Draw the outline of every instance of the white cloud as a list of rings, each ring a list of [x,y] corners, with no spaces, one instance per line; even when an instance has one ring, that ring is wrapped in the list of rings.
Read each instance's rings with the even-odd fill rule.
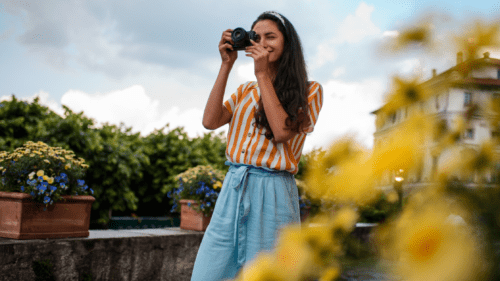
[[[176,106],[169,109],[162,107],[159,101],[150,97],[146,92],[143,86],[139,85],[135,85],[124,89],[110,92],[103,94],[99,93],[91,95],[77,90],[71,90],[64,94],[60,102],[76,112],[83,111],[86,116],[94,119],[100,123],[108,122],[112,124],[119,124],[122,122],[128,127],[132,127],[132,132],[139,132],[144,136],[154,131],[163,127],[169,122],[170,129],[178,127],[184,127],[184,131],[192,138],[197,136],[201,136],[208,131],[202,126],[203,111],[198,108],[192,108],[182,111]],[[227,130],[223,127],[215,131],[218,132]]]
[[[249,62],[238,66],[237,69],[237,74],[239,79],[243,81],[256,81],[256,79],[254,69],[254,64],[253,62]]]
[[[310,69],[314,70],[319,68],[329,62],[333,62],[336,58],[337,57],[335,49],[335,40],[331,40],[322,44],[318,45],[317,50],[317,52],[311,64],[309,65]]]
[[[374,10],[374,6],[370,6],[363,2],[362,1],[356,10],[354,15],[348,15],[346,18],[341,24],[339,28],[339,40],[342,44],[342,42],[354,43],[358,43],[365,38],[369,36],[375,35],[380,33],[380,29],[373,23],[371,19],[371,15]]]
[[[314,147],[322,147],[326,149],[332,141],[346,134],[352,134],[356,135],[359,141],[368,147],[372,147],[373,143],[373,134],[375,130],[374,119],[370,112],[378,108],[382,103],[382,98],[384,87],[383,83],[379,80],[369,79],[358,82],[347,82],[333,79],[323,84],[324,96],[324,103],[313,133],[307,139],[304,148],[304,153],[306,153]]]
[[[354,13],[347,16],[338,27],[337,35],[320,43],[317,47],[317,51],[308,67],[312,70],[316,70],[326,64],[334,62],[338,56],[337,49],[341,43],[358,44],[365,39],[375,35],[380,34],[380,29],[371,21],[371,15],[374,10],[374,6],[370,6],[363,2],[361,2]]]
[[[384,37],[395,37],[399,36],[399,32],[395,30],[391,31],[384,31],[382,35]]]
[[[345,67],[339,67],[334,70],[332,74],[333,78],[336,78],[340,76],[346,72],[346,71]]]

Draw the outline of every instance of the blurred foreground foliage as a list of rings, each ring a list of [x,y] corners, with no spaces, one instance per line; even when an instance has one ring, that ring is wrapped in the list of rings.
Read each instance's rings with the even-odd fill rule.
[[[399,29],[396,36],[384,39],[381,54],[396,55],[409,51],[422,50],[427,53],[440,52],[436,49],[445,45],[448,51],[458,51],[456,71],[445,72],[428,83],[423,83],[419,74],[408,78],[395,76],[381,108],[377,110],[376,127],[385,134],[387,140],[376,144],[373,149],[366,148],[349,135],[333,141],[327,150],[311,154],[304,175],[302,193],[321,204],[320,211],[301,225],[291,225],[281,230],[274,250],[262,253],[243,267],[235,280],[253,281],[346,280],[341,277],[343,258],[361,252],[349,237],[358,222],[380,222],[370,239],[380,260],[391,263],[391,272],[397,280],[444,280],[449,281],[500,280],[500,191],[499,182],[500,154],[498,137],[486,137],[478,144],[465,143],[462,138],[478,119],[482,118],[484,125],[494,132],[500,128],[500,98],[492,93],[480,103],[463,103],[465,108],[444,126],[438,114],[424,110],[425,102],[437,100],[437,96],[457,88],[470,92],[480,82],[497,91],[500,61],[495,60],[495,78],[474,79],[471,74],[485,74],[478,68],[492,61],[486,52],[483,59],[477,61],[477,55],[486,48],[500,48],[500,23],[480,20],[465,22],[455,33],[440,29],[439,18],[430,14],[415,22],[405,21],[406,26]],[[426,179],[421,180],[422,162],[430,156],[431,162],[441,157]],[[402,184],[409,174],[418,179],[418,186],[411,183]],[[396,122],[396,115],[405,117]],[[386,124],[398,124],[387,129]]]

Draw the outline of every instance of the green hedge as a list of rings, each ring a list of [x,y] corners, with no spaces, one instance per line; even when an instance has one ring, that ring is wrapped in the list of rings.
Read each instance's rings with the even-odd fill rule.
[[[216,135],[212,132],[193,139],[188,138],[182,127],[169,130],[169,125],[144,137],[137,133],[132,135],[131,130],[122,124],[118,126],[105,124],[98,128],[95,121],[82,113],[75,113],[65,106],[64,118],[39,103],[38,97],[31,103],[19,100],[13,95],[11,101],[0,102],[0,151],[11,151],[28,141],[42,141],[51,146],[58,146],[75,151],[76,157],[83,157],[90,166],[85,179],[89,186],[94,189],[96,200],[93,205],[92,220],[106,225],[112,213],[129,215],[132,211],[140,215],[159,215],[168,214],[172,203],[167,201],[166,193],[175,187],[173,176],[195,166],[201,164],[210,164],[226,172],[228,167],[224,166],[225,154],[225,140],[222,134]]]

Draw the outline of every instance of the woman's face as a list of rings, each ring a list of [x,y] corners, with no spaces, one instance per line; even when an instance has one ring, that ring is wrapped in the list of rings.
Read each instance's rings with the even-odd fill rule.
[[[284,48],[284,38],[283,34],[279,30],[277,25],[274,21],[267,19],[257,22],[254,26],[253,31],[255,31],[258,36],[258,40],[256,42],[262,45],[269,53],[269,62],[277,62],[281,56],[283,52]]]

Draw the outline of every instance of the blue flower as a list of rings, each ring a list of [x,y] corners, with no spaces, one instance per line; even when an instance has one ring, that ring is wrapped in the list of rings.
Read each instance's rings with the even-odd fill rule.
[[[171,198],[171,192],[170,190],[167,194],[167,197],[170,198]]]
[[[21,186],[21,191],[23,191],[24,193],[25,189],[24,186]]]
[[[52,185],[48,188],[50,188],[51,193],[57,190],[57,187],[56,186],[52,186]]]
[[[43,176],[39,176],[38,179],[39,181],[43,181]]]
[[[83,189],[84,191],[88,189],[88,186],[86,185],[82,187],[82,191]]]
[[[35,197],[36,196],[34,192],[33,191],[29,194],[33,197]]]
[[[209,202],[208,201],[206,205],[209,207],[211,206],[211,203]]]
[[[47,196],[45,196],[43,202],[45,204],[49,203],[51,200],[51,198]]]
[[[63,182],[61,182],[60,185],[61,188],[65,189],[65,183]]]
[[[91,194],[94,194],[94,192],[90,187]]]
[[[48,182],[43,182],[40,184],[46,188],[48,187]]]
[[[190,208],[191,206],[191,202],[188,202],[187,204]]]
[[[38,185],[37,187],[40,192],[43,193],[45,190],[46,192],[47,187],[43,185]]]
[[[62,180],[66,181],[67,179],[67,175],[65,173],[61,173],[60,175]]]
[[[83,180],[77,180],[77,182],[79,186],[83,186],[85,183],[85,181]]]
[[[57,183],[59,183],[61,179],[59,176],[55,176],[54,178]]]

